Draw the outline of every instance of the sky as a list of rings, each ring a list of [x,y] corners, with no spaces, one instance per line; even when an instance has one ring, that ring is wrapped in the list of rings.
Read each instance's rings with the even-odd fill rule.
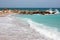
[[[0,0],[0,9],[2,6],[2,8],[6,7],[11,8],[60,8],[60,0]]]

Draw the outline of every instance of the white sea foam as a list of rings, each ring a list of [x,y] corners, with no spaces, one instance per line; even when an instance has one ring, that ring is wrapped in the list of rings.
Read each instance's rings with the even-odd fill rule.
[[[28,24],[30,24],[30,27],[34,29],[39,32],[40,34],[44,35],[46,37],[53,39],[53,40],[60,40],[60,33],[57,28],[53,28],[53,27],[52,28],[43,24],[38,23],[33,21],[31,19],[28,18],[21,18],[23,20],[29,23]],[[19,17],[20,18],[20,17]]]
[[[42,24],[34,23],[36,22],[29,21],[29,22],[31,26],[32,27],[36,29],[39,33],[44,35],[45,36],[50,38],[54,40],[60,40],[60,33],[58,31],[51,28],[49,28],[46,26]]]
[[[45,36],[46,37],[50,38],[54,40],[60,40],[60,31],[59,33],[57,28],[53,28],[52,26],[52,28],[48,26],[42,25],[44,24],[37,23],[31,20],[32,19],[27,19],[26,17],[27,22],[31,25],[29,26],[34,29],[40,33],[40,34]]]
[[[29,22],[27,23],[31,25],[29,26],[34,29],[40,33],[41,34],[45,36],[46,37],[50,38],[54,40],[60,40],[60,33],[57,28],[53,28],[52,26],[52,28],[43,24],[37,23],[28,18],[20,18],[23,20],[27,22]]]
[[[54,14],[59,14],[60,13],[58,9],[55,9],[55,11],[56,13]]]
[[[39,34],[43,36],[44,35],[44,37],[52,39],[52,40],[60,40],[60,32],[58,32],[58,30],[54,28],[50,28],[50,27],[44,25],[39,23],[37,23],[31,20],[31,19],[28,19],[28,18],[20,18],[20,17],[15,17],[10,15],[10,16],[6,16],[6,17],[0,17],[0,19],[1,21],[0,21],[1,32],[3,30],[2,28],[5,28],[4,31],[7,31],[7,30],[5,30],[5,29],[8,29],[9,27],[12,28],[12,31],[13,29],[15,30],[13,27],[16,27],[16,26],[23,26],[24,27],[25,25],[28,26],[28,25],[26,25],[27,23],[30,24],[30,26],[32,29],[34,29],[41,34]],[[16,23],[22,22],[20,23],[20,25],[17,24]],[[14,21],[14,23],[11,22]],[[22,20],[24,20],[23,22]],[[42,38],[41,40],[43,40]],[[21,19],[19,20],[19,19]],[[18,19],[19,18],[19,19]],[[16,22],[16,23],[15,22]],[[15,24],[14,24],[15,23]],[[15,25],[16,24],[16,25]],[[2,25],[3,25],[3,26]],[[2,26],[2,27],[1,26]],[[6,28],[5,27],[6,27]],[[18,28],[19,29],[19,28]],[[8,30],[9,31],[9,30]],[[10,31],[11,31],[11,30]]]

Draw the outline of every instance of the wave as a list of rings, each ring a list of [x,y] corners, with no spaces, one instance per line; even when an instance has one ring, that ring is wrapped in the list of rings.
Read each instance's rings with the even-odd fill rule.
[[[31,27],[35,28],[38,32],[46,37],[50,38],[54,40],[60,40],[60,32],[59,32],[55,29],[54,28],[50,28],[42,24],[39,24],[32,21],[29,21]]]
[[[55,9],[55,11],[56,13],[54,14],[59,14],[60,13],[58,9]]]
[[[25,21],[29,24],[30,24],[30,27],[34,29],[40,33],[41,34],[45,36],[46,37],[50,38],[54,40],[60,40],[60,33],[57,28],[53,28],[52,26],[52,28],[43,24],[42,24],[32,21],[32,19],[27,18],[15,17]]]
[[[54,14],[59,14],[60,12],[58,9],[56,9],[53,11],[57,13]],[[52,9],[50,9],[49,10],[52,14]]]
[[[30,23],[30,27],[34,29],[42,35],[43,35],[48,38],[55,40],[60,40],[60,33],[57,28],[52,27],[52,28],[43,24],[42,24],[35,22],[28,18],[22,18],[28,22],[29,25]]]
[[[32,21],[32,19],[29,19],[29,18],[16,17],[16,16],[14,16],[15,14],[12,16],[12,15],[9,15],[3,18],[1,17],[1,20],[5,22],[3,22],[4,24],[6,26],[5,24],[7,22],[7,28],[9,25],[8,23],[10,23],[10,26],[13,26],[13,24],[11,25],[12,21],[11,20],[15,21],[14,20],[17,21],[17,23],[22,22],[20,23],[21,25],[20,26],[23,26],[22,24],[24,24],[25,27],[25,24],[27,24],[28,23],[31,28],[36,30],[38,32],[43,36],[44,35],[44,37],[46,37],[52,39],[52,40],[60,40],[60,33],[57,28],[51,28],[52,27],[46,26],[47,25],[42,24]],[[24,20],[22,21],[22,20]],[[14,22],[14,23],[16,23]],[[21,24],[21,23],[23,23]],[[1,23],[1,22],[0,23]],[[0,25],[1,25],[1,24]]]

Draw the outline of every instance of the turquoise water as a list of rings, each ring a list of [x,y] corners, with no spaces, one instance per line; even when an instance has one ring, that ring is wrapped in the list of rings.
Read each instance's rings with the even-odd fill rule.
[[[31,25],[32,23],[32,27],[36,27],[37,30],[42,34],[48,37],[53,39],[54,40],[60,40],[60,14],[56,14],[54,15],[15,15],[18,17],[20,18],[18,19],[23,18],[25,20],[24,18],[27,18],[26,22],[29,21],[28,23]],[[32,20],[29,20],[30,19]],[[32,21],[32,22],[31,23],[31,21]]]
[[[23,16],[20,15],[19,17],[27,18],[31,19],[36,22],[39,23],[52,27],[55,27],[60,29],[60,14],[56,14],[58,15],[21,15]],[[51,9],[49,8],[7,8],[13,10],[13,9],[22,10],[46,10]],[[51,8],[53,10],[58,9],[60,12],[60,8]],[[0,10],[3,10],[5,8],[0,8]],[[18,16],[18,15],[17,14],[17,16]]]
[[[38,14],[36,15],[35,13],[34,15],[23,15],[22,13],[21,15],[17,14],[17,15],[13,15],[13,14],[12,15],[13,15],[13,17],[10,16],[7,16],[10,21],[12,17],[12,20],[16,20],[17,23],[18,23],[18,19],[22,19],[22,21],[24,21],[30,25],[30,27],[33,27],[33,28],[36,27],[37,30],[42,34],[44,34],[42,36],[44,35],[44,36],[49,37],[55,40],[60,40],[60,13],[59,14],[51,14],[51,15],[40,15],[40,14]],[[20,10],[21,9],[21,10],[37,10],[38,9],[40,10],[41,9],[41,10],[46,10],[50,8],[44,8],[42,9],[42,8],[20,8],[20,9],[19,8],[15,8]],[[14,8],[9,8],[13,10]],[[57,8],[60,11],[60,8]],[[53,10],[56,9],[55,7]],[[22,22],[19,20],[19,22]],[[16,18],[18,18],[17,20]],[[27,20],[25,18],[27,18]],[[25,23],[23,23],[24,25]],[[43,24],[42,26],[41,24]],[[2,7],[1,10],[2,10]],[[17,17],[15,18],[15,17]],[[48,28],[48,27],[50,27]],[[57,30],[57,29],[59,29]],[[13,17],[14,17],[14,18]],[[2,19],[3,20],[3,19]],[[30,20],[31,19],[31,20]],[[5,21],[4,21],[5,22]],[[8,21],[7,21],[8,22]],[[56,28],[56,29],[55,29]]]
[[[45,26],[55,27],[59,29],[60,29],[60,14],[55,14],[57,15],[18,15],[20,16],[16,15],[19,17],[31,19],[36,22],[42,24],[47,25]]]

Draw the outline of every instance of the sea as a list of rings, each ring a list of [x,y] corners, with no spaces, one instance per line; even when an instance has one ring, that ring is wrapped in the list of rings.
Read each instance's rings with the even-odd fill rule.
[[[17,14],[13,15],[15,14],[9,15],[8,14],[8,18],[9,16],[14,17],[18,19],[21,19],[25,21],[38,31],[39,33],[45,35],[45,36],[53,39],[54,40],[60,40],[60,8],[8,8],[12,10],[14,9],[21,10],[30,10],[28,11],[33,10],[41,10],[42,11],[51,9],[51,10],[59,12],[56,14],[51,14],[47,15],[35,14],[31,15],[27,14],[29,15],[25,14]],[[3,8],[0,8],[1,11]]]

